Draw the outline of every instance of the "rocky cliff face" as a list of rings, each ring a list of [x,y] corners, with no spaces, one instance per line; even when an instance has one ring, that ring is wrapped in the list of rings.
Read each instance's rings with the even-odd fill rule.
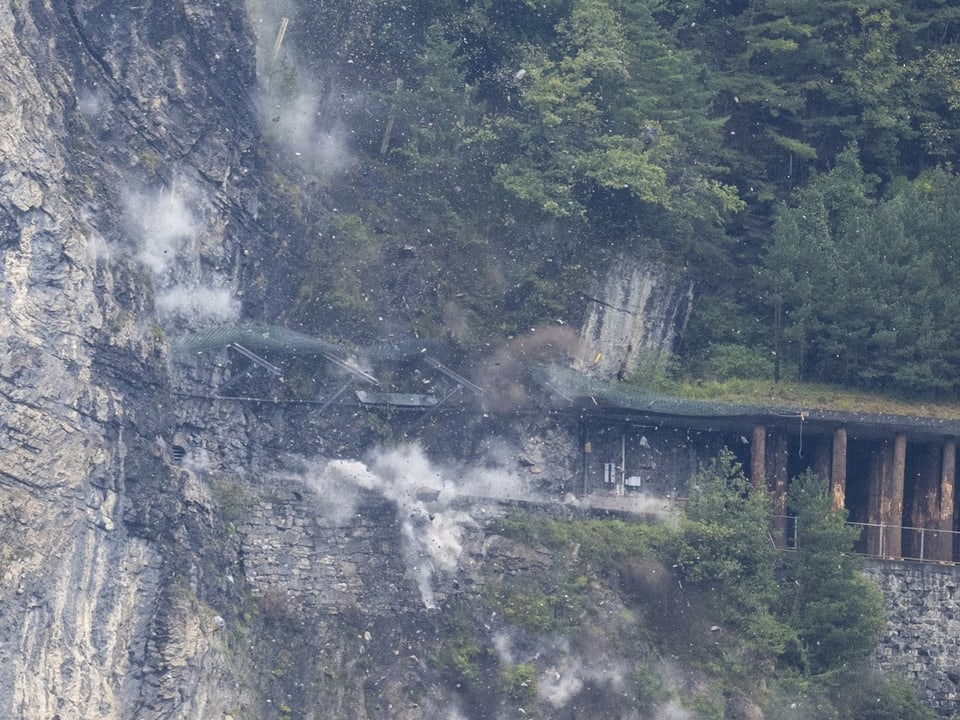
[[[0,626],[0,718],[76,719],[497,718],[538,711],[550,718],[692,716],[656,689],[666,684],[676,697],[695,697],[728,717],[757,717],[746,699],[716,697],[703,679],[655,657],[638,617],[700,637],[712,631],[679,601],[663,567],[627,567],[610,587],[573,572],[573,561],[506,537],[493,519],[504,507],[475,500],[491,492],[521,505],[536,484],[560,488],[576,464],[575,430],[549,417],[478,418],[479,434],[462,433],[462,417],[440,424],[428,441],[473,459],[473,465],[436,465],[415,445],[368,456],[367,463],[314,458],[351,456],[377,429],[378,418],[349,411],[323,417],[306,405],[213,402],[196,391],[222,378],[223,367],[170,360],[168,336],[198,324],[280,314],[263,289],[287,271],[275,261],[284,239],[263,217],[283,183],[261,170],[267,148],[258,135],[257,49],[279,42],[276,28],[261,24],[285,10],[279,3],[262,14],[232,1],[25,0],[0,5]],[[595,293],[602,312],[586,324],[595,344],[622,349],[624,358],[606,353],[604,373],[633,370],[640,353],[667,342],[684,316],[690,288],[663,293],[663,279],[626,265]],[[666,313],[648,311],[652,296],[665,297]],[[625,600],[626,593],[649,601],[646,607]],[[552,503],[550,514],[573,511]]]
[[[440,616],[427,610],[476,585],[476,569],[464,575],[452,561],[468,546],[478,562],[493,551],[482,527],[466,514],[425,512],[422,500],[374,488],[362,473],[345,482],[355,490],[349,500],[310,488],[299,469],[280,476],[276,459],[293,444],[306,453],[339,445],[326,425],[299,424],[303,416],[176,396],[166,336],[192,324],[237,319],[246,291],[261,287],[275,240],[260,226],[259,209],[271,189],[260,186],[255,95],[256,40],[246,10],[237,3],[34,1],[0,5],[0,469],[0,712],[4,718],[119,718],[447,717],[457,697],[423,661],[437,646]],[[450,524],[431,536],[436,517]],[[440,545],[418,544],[421,535]]]
[[[652,374],[665,365],[688,321],[694,297],[694,283],[656,262],[645,262],[637,258],[621,255],[614,260],[605,275],[596,282],[585,299],[587,305],[581,333],[583,344],[575,367],[588,374],[608,379],[625,379],[639,372]]]
[[[169,192],[176,177],[209,189],[209,219],[195,255],[198,271],[231,251],[222,228],[244,210],[229,181],[250,148],[245,84],[253,72],[237,49],[250,46],[242,12],[224,7],[212,13],[201,3],[181,5],[65,2],[53,3],[7,3],[0,7],[0,231],[2,294],[0,317],[0,503],[4,520],[0,529],[0,651],[2,655],[0,715],[11,718],[154,717],[176,710],[183,716],[208,716],[211,684],[198,682],[212,638],[173,588],[173,579],[196,562],[174,548],[204,518],[202,493],[169,462],[162,442],[170,416],[166,356],[155,310],[164,290],[180,282],[159,263],[151,267],[149,253],[159,250],[137,231],[172,221],[161,209],[150,219],[130,187]],[[203,540],[203,527],[189,545]],[[213,112],[196,115],[199,105]]]

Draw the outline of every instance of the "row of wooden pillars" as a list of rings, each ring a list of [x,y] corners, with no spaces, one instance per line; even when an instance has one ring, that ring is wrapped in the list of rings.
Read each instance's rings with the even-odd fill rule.
[[[951,562],[954,557],[954,498],[957,444],[953,437],[920,445],[907,488],[907,439],[905,433],[896,433],[893,437],[875,441],[869,454],[869,467],[860,469],[859,476],[866,470],[865,552],[871,555],[897,558],[908,557]],[[771,432],[761,423],[753,427],[751,445],[750,468],[751,481],[756,486],[766,486],[772,497],[774,516],[786,515],[786,494],[788,482],[789,437],[779,429]],[[846,508],[848,472],[848,440],[846,427],[834,428],[832,436],[822,436],[811,443],[812,456],[810,464],[813,470],[830,481],[834,509]],[[909,490],[909,505],[905,514],[905,489]]]

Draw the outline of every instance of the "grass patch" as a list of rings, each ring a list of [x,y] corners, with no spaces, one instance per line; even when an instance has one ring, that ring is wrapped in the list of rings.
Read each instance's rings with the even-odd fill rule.
[[[724,381],[683,382],[673,385],[667,392],[686,399],[756,405],[779,406],[785,405],[805,409],[832,410],[837,411],[888,414],[946,419],[960,419],[960,402],[878,395],[821,384],[795,383],[787,382],[773,383],[768,380],[752,380],[735,378]]]
[[[524,543],[542,546],[550,550],[559,558],[570,559],[574,553],[580,563],[586,563],[598,568],[610,568],[624,560],[654,554],[669,541],[673,533],[672,529],[665,524],[629,522],[617,519],[561,520],[545,520],[518,513],[499,520],[497,531],[503,535]]]

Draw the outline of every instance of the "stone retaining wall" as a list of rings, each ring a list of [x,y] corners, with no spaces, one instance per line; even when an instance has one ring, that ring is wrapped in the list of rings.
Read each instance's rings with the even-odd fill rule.
[[[887,615],[887,628],[875,654],[875,661],[881,669],[906,679],[917,687],[922,702],[943,717],[951,717],[960,712],[960,573],[960,566],[871,560],[866,563],[866,572],[883,590]]]
[[[401,531],[394,504],[377,497],[366,498],[345,517],[321,511],[319,501],[308,488],[297,486],[296,492],[300,499],[287,492],[260,497],[238,527],[245,575],[255,595],[265,598],[280,611],[287,605],[290,610],[309,614],[336,614],[348,611],[379,615],[408,609],[416,596],[417,590],[406,576],[401,547]],[[356,515],[362,515],[362,522],[357,522]]]

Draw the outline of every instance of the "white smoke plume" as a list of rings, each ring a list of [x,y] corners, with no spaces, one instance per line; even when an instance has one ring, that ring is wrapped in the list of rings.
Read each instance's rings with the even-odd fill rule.
[[[676,700],[669,700],[667,703],[657,708],[657,716],[658,720],[693,720],[696,716],[686,709]]]
[[[269,137],[285,151],[285,159],[307,172],[326,178],[345,168],[354,159],[348,147],[349,131],[337,117],[328,125],[322,122],[321,106],[325,104],[325,96],[309,78],[303,78],[295,96],[280,98],[270,91],[261,94],[259,106],[261,121]]]
[[[161,317],[179,316],[202,322],[236,320],[240,311],[239,303],[229,288],[218,286],[216,278],[201,281],[199,269],[204,235],[210,234],[193,209],[203,203],[202,193],[185,178],[176,178],[171,187],[152,191],[130,191],[123,196],[124,215],[134,257],[152,274],[157,291],[157,307]]]
[[[157,297],[157,307],[161,315],[169,316],[176,315],[193,318],[202,318],[207,321],[218,322],[229,322],[238,318],[240,313],[239,303],[229,288],[224,288],[183,285],[177,285],[160,292]]]
[[[608,659],[596,665],[587,665],[578,655],[562,655],[556,664],[541,674],[538,683],[538,696],[556,708],[565,707],[587,684],[602,684],[616,691],[623,691],[626,683],[624,669]]]
[[[494,648],[500,661],[504,665],[514,665],[513,639],[510,634],[504,631],[499,631],[494,634],[492,639]]]
[[[187,203],[194,190],[189,186],[181,186],[178,188],[150,193],[130,192],[124,196],[125,215],[135,246],[135,257],[159,279],[165,278],[177,261],[189,252],[191,240],[198,235],[201,229]]]
[[[288,0],[271,1],[247,0],[247,14],[257,36],[257,105],[264,134],[283,153],[283,159],[310,173],[326,178],[346,167],[353,159],[348,143],[350,132],[341,120],[345,107],[354,101],[353,92],[339,86],[335,79],[314,77],[307,65],[297,55],[290,33],[297,23],[297,7]]]
[[[374,452],[363,462],[355,460],[332,460],[307,472],[307,479],[325,501],[332,518],[342,521],[354,513],[359,489],[375,491],[396,503],[401,523],[407,571],[416,582],[425,606],[431,608],[436,606],[433,587],[437,575],[454,573],[458,568],[463,550],[464,532],[478,525],[477,515],[488,516],[492,509],[480,502],[472,502],[469,512],[454,502],[459,498],[522,499],[529,494],[522,480],[515,473],[495,465],[465,468],[440,466],[432,462],[418,444],[407,444]]]
[[[284,18],[295,21],[297,13],[297,4],[291,0],[247,0],[245,5],[247,14],[257,38],[257,57],[259,74],[265,72],[263,65],[272,60],[275,50],[278,33]],[[282,43],[280,50],[284,49]]]

